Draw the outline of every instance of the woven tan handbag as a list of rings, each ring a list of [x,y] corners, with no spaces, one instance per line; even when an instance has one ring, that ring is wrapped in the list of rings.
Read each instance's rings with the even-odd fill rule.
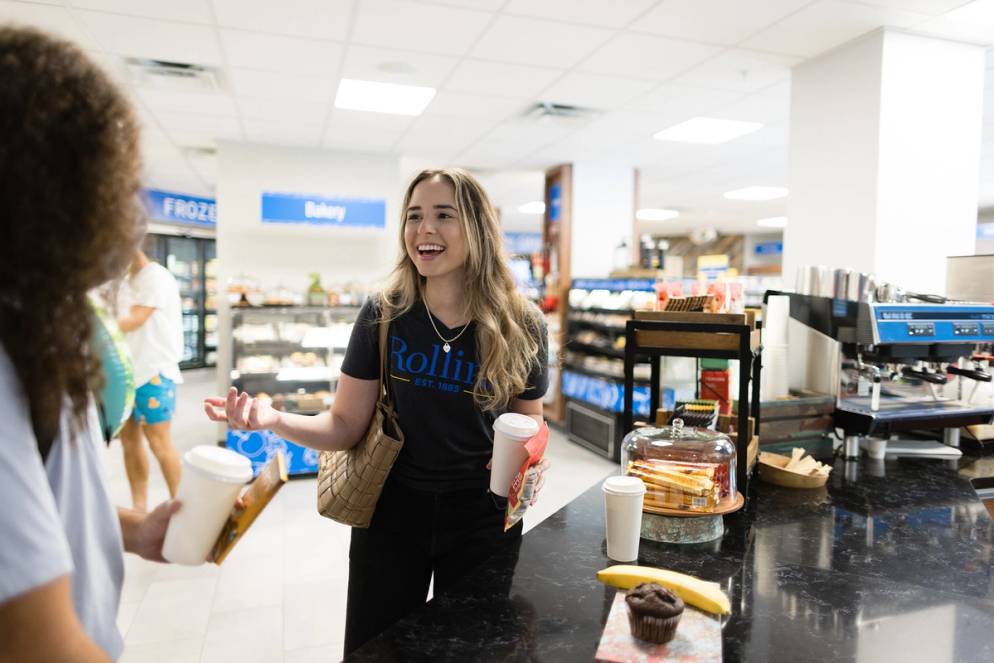
[[[396,413],[390,401],[386,380],[387,372],[386,350],[388,323],[381,320],[379,324],[379,345],[380,383],[377,403],[369,428],[361,441],[351,449],[321,453],[319,459],[318,482],[318,511],[323,516],[353,527],[365,528],[369,525],[386,479],[404,442],[404,437],[397,422]]]

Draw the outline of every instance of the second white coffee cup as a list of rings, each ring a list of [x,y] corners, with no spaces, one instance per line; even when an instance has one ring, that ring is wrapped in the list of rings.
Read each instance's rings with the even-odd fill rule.
[[[204,563],[237,499],[242,487],[252,476],[251,462],[245,457],[229,449],[201,444],[183,455],[183,470],[176,498],[182,502],[181,510],[171,517],[166,533],[162,550],[163,557],[169,562],[188,565],[198,565]]]
[[[508,495],[511,482],[529,455],[523,444],[538,433],[539,425],[532,417],[514,413],[505,413],[498,418],[493,425],[494,431],[493,456],[491,470],[490,490],[495,494],[504,497]]]
[[[644,496],[646,491],[645,484],[638,477],[624,476],[613,476],[605,480],[602,486],[605,502],[605,513],[607,552],[609,559],[620,562],[630,562],[638,559]]]

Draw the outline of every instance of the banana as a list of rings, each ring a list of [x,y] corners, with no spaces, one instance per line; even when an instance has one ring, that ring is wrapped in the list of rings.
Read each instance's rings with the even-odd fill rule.
[[[710,613],[722,615],[730,613],[730,601],[715,583],[701,580],[692,576],[672,571],[652,567],[629,565],[615,565],[597,572],[597,578],[603,583],[626,590],[643,583],[656,583],[673,591],[688,604]]]

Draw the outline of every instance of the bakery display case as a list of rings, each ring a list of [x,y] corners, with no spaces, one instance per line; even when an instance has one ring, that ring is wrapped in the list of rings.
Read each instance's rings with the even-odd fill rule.
[[[283,412],[312,415],[328,410],[332,405],[351,331],[359,310],[357,306],[320,307],[298,306],[232,307],[230,384]],[[226,446],[248,457],[257,472],[279,450],[286,455],[290,475],[310,475],[317,472],[318,453],[281,438],[270,431],[246,431],[229,429],[226,434]]]

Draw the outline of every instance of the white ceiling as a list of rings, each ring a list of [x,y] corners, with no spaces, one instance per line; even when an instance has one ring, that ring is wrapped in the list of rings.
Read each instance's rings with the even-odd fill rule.
[[[521,204],[541,197],[542,170],[558,163],[582,159],[625,160],[640,168],[640,205],[680,209],[681,216],[651,229],[679,231],[704,222],[724,230],[752,230],[756,218],[785,214],[786,200],[759,203],[725,200],[722,192],[749,185],[786,185],[790,66],[884,25],[988,44],[994,42],[994,30],[947,20],[943,15],[967,0],[278,0],[55,0],[36,2],[0,0],[0,18],[42,27],[71,38],[96,57],[131,94],[143,119],[148,185],[197,194],[211,194],[216,181],[216,158],[189,148],[211,149],[222,138],[314,147],[393,153],[428,163],[460,165],[481,171],[508,220],[521,227],[529,222],[514,211]],[[412,118],[333,109],[333,97],[342,76],[429,86],[440,90],[421,118]],[[217,66],[223,74],[223,90],[215,93],[164,92],[135,87],[122,65],[124,55]],[[721,145],[685,145],[653,141],[653,132],[700,114],[763,122],[763,130]],[[600,111],[593,119],[570,124],[524,122],[518,117],[525,107],[538,100],[587,106]],[[994,76],[987,77],[980,205],[994,205]]]

